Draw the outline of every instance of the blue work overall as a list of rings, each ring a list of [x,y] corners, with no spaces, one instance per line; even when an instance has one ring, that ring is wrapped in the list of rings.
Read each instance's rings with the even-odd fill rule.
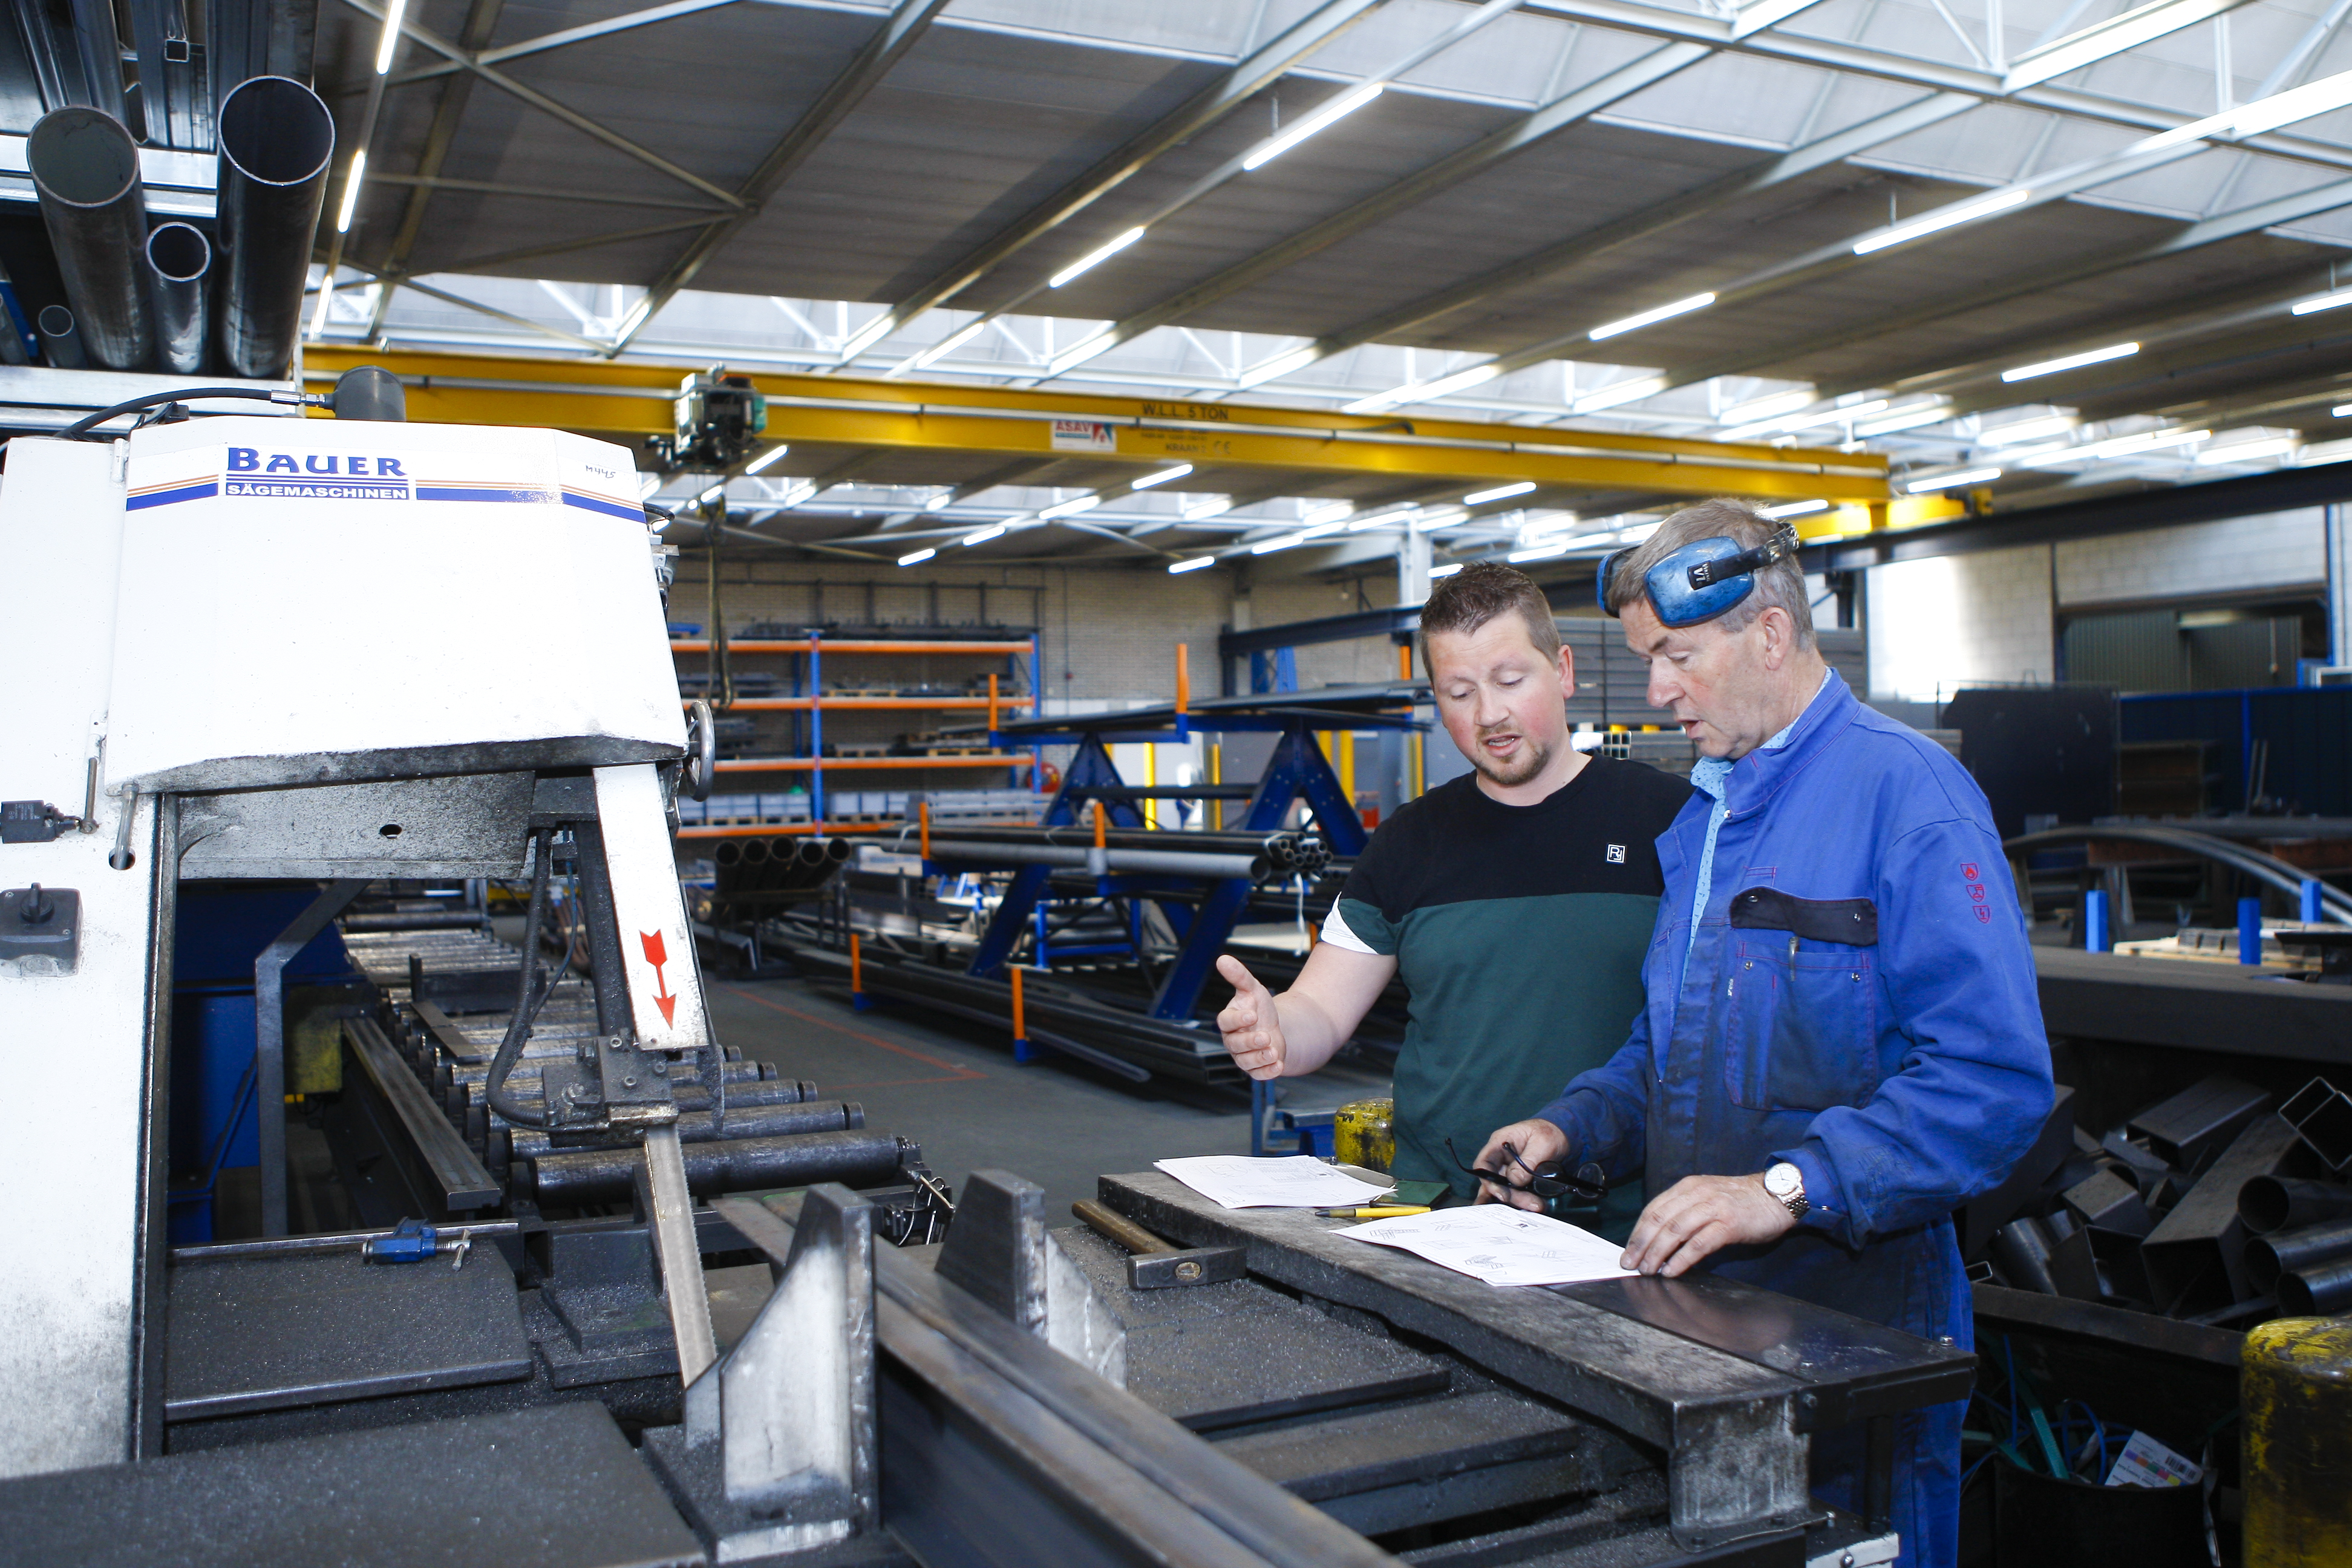
[[[2034,1141],[2053,1105],[2052,1070],[2024,921],[1982,791],[1940,745],[1861,704],[1833,671],[1798,721],[1734,764],[1695,773],[1697,793],[1657,843],[1666,889],[1645,963],[1646,1010],[1611,1062],[1573,1080],[1541,1114],[1568,1133],[1574,1160],[1598,1159],[1614,1181],[1643,1170],[1654,1195],[1690,1174],[1745,1175],[1786,1160],[1800,1168],[1811,1207],[1796,1229],[1772,1244],[1723,1248],[1702,1268],[1963,1348],[1972,1345],[1970,1304],[1951,1216],[1955,1207],[1997,1185]],[[1910,1413],[1897,1420],[1893,1510],[1906,1568],[1948,1568],[1957,1558],[1959,1403]],[[1814,1437],[1815,1495],[1857,1512],[1863,1504],[1864,1434],[1857,1426]],[[1837,924],[1858,920],[1865,900],[1876,931]]]

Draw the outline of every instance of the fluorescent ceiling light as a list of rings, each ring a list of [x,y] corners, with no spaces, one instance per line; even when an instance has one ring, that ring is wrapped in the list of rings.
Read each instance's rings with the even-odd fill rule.
[[[1049,287],[1058,289],[1093,268],[1104,260],[1136,243],[1145,236],[1146,228],[1136,225],[1049,278]]]
[[[2026,203],[2033,194],[2031,188],[2020,186],[1984,198],[1942,208],[1917,218],[1854,241],[1850,247],[1855,256],[1864,256],[2009,209]]]
[[[1784,434],[1821,426],[1850,422],[1882,413],[1889,406],[1888,399],[1879,398],[1817,410],[1809,414],[1764,421],[1722,432],[1723,439],[1741,440],[1769,434]]]
[[[2039,439],[2063,433],[2075,427],[2079,421],[2074,416],[2061,415],[2018,422],[1983,430],[1978,437],[1979,444],[1996,447]]]
[[[2210,448],[2199,454],[2195,460],[2200,467],[2249,461],[2292,453],[2299,444],[2298,438],[2288,437],[2255,440]]]
[[[2352,304],[2352,291],[2343,291],[2300,301],[2292,307],[2292,315],[2300,316],[2333,310]]]
[[[1786,503],[1777,506],[1759,509],[1759,515],[1768,519],[1777,520],[1811,514],[1829,510],[1831,503],[1826,500],[1816,499]]]
[[[2134,342],[2111,345],[2064,357],[2023,365],[2003,372],[2001,378],[2004,383],[2012,383],[2131,356],[2139,353],[2140,343]]]
[[[1336,518],[1314,524],[1300,531],[1297,536],[1301,541],[1321,537],[1339,531],[1349,527],[1345,518]]]
[[[1370,82],[1333,99],[1288,129],[1268,139],[1244,157],[1242,166],[1244,171],[1255,171],[1381,95],[1386,83]]]
[[[2336,418],[2352,417],[2352,404],[2335,405],[2330,411],[2330,416]]]
[[[1990,482],[2001,477],[2002,471],[1999,467],[1987,467],[1961,471],[1908,482],[1906,486],[1906,493],[1915,495],[1927,494],[1950,489]]]
[[[1542,515],[1523,524],[1520,530],[1522,539],[1532,539],[1562,532],[1580,525],[1583,520],[1575,511],[1559,511]]]
[[[2017,58],[2001,83],[2004,93],[2011,93],[2071,72],[2231,10],[2239,0],[2155,0],[2148,4],[2070,35]]]
[[[1301,542],[1306,536],[1303,532],[1295,532],[1255,543],[1250,546],[1250,552],[1254,555],[1261,555],[1286,549]]]
[[[2241,105],[2146,139],[2126,150],[2126,154],[2151,151],[2200,140],[2239,140],[2323,114],[2352,103],[2352,72],[2345,72]]]
[[[1572,412],[1579,414],[1599,411],[1654,396],[1668,389],[1667,377],[1662,374],[1655,374],[1620,384],[1580,397],[1573,405]]]
[[[1573,537],[1559,542],[1556,548],[1562,552],[1572,552],[1615,543],[1615,536],[1612,531],[1599,531]]]
[[[1769,420],[1810,406],[1816,399],[1816,393],[1811,386],[1792,390],[1749,401],[1724,411],[1717,423],[1723,426],[1735,426]]]
[[[1002,536],[1008,531],[1008,524],[1000,522],[965,535],[960,542],[965,546],[972,546]]]
[[[1181,464],[1130,480],[1129,489],[1139,490],[1147,489],[1184,477],[1194,471],[1192,464]]]
[[[788,453],[790,446],[780,444],[761,454],[747,466],[744,471],[747,475],[757,475],[772,466]]]
[[[2037,453],[2021,460],[2031,467],[2046,467],[2076,460],[2094,460],[2131,456],[2176,446],[2193,444],[2210,438],[2210,429],[2197,429],[2147,432],[2087,445]]]
[[[1456,574],[1462,570],[1465,563],[1454,563],[1441,566],[1433,567],[1428,574],[1431,580],[1435,581]]]
[[[1181,511],[1181,516],[1184,521],[1198,521],[1216,517],[1230,510],[1233,505],[1230,496],[1214,495],[1201,497],[1185,505]]]
[[[696,497],[696,504],[706,505],[724,498],[726,491],[726,481],[722,480],[709,487]]]
[[[919,510],[923,513],[937,512],[945,508],[954,498],[954,490],[950,488],[941,489],[926,502]]]
[[[1048,376],[1059,376],[1117,347],[1117,339],[1111,331],[1104,330],[1054,359],[1048,366]]]
[[[952,332],[943,339],[904,362],[898,371],[908,371],[926,367],[964,345],[979,335],[989,323],[990,318],[983,314]]]
[[[1407,507],[1352,519],[1347,522],[1346,531],[1355,533],[1389,524],[1402,522],[1409,523],[1418,515],[1418,508]]]
[[[1412,526],[1420,531],[1429,531],[1452,526],[1468,521],[1470,514],[1459,506],[1444,506],[1427,510],[1413,520]]]
[[[1855,426],[1856,437],[1876,437],[1903,431],[1942,421],[1949,416],[1949,408],[1941,400],[1891,411],[1887,416]]]
[[[926,547],[898,557],[897,563],[898,566],[905,567],[929,560],[937,554],[936,548]]]
[[[1475,506],[1529,493],[1538,488],[1532,480],[1507,484],[1465,495],[1461,499],[1464,505]]]
[[[1514,564],[1535,560],[1555,557],[1565,553],[1569,547],[1569,542],[1563,541],[1510,552],[1507,559]]]
[[[1588,335],[1591,341],[1598,342],[1665,320],[1706,308],[1714,303],[1717,298],[1715,293],[1706,291],[1591,329]]]
[[[846,339],[839,351],[841,363],[846,363],[889,334],[894,326],[892,311],[886,308]]]
[[[407,0],[391,0],[384,14],[375,61],[375,75],[387,75],[396,52]]]
[[[1217,558],[1213,555],[1203,555],[1174,562],[1168,568],[1170,574],[1180,574],[1213,565]]]
[[[1298,521],[1303,524],[1310,527],[1326,522],[1346,518],[1355,511],[1354,502],[1346,500],[1334,500],[1319,504],[1302,506]]]
[[[1311,343],[1274,357],[1243,372],[1237,380],[1237,388],[1249,389],[1310,365],[1322,357],[1318,345]]]
[[[1037,516],[1044,520],[1054,520],[1075,515],[1092,510],[1102,503],[1100,495],[1090,494],[1039,510]]]
[[[354,215],[356,201],[361,191],[366,163],[366,149],[362,146],[353,153],[346,180],[337,221],[337,233],[347,233]]]
[[[1505,373],[1499,363],[1488,361],[1431,382],[1402,385],[1345,405],[1341,412],[1360,414],[1380,412],[1402,404],[1438,399],[1495,379]]]

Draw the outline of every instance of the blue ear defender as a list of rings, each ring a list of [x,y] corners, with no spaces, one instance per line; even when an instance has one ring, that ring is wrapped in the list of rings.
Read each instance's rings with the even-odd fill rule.
[[[1655,613],[1665,626],[1682,628],[1713,620],[1742,603],[1754,590],[1757,571],[1793,555],[1800,544],[1794,528],[1784,523],[1766,543],[1748,550],[1728,535],[1695,541],[1674,551],[1645,573],[1644,587]],[[1634,552],[1628,548],[1603,560],[1596,584],[1602,610],[1613,616],[1608,603],[1610,587],[1617,571]]]

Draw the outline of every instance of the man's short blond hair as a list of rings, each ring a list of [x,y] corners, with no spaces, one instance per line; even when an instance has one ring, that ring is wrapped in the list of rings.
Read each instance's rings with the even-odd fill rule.
[[[1744,552],[1767,544],[1785,525],[1764,516],[1746,501],[1718,497],[1685,509],[1667,518],[1649,539],[1617,565],[1609,584],[1608,609],[1620,616],[1626,606],[1645,596],[1647,574],[1670,553],[1699,540],[1731,537]],[[1754,592],[1713,622],[1730,634],[1744,630],[1768,607],[1780,607],[1790,616],[1800,647],[1813,647],[1816,640],[1801,568],[1793,554],[1756,571]]]

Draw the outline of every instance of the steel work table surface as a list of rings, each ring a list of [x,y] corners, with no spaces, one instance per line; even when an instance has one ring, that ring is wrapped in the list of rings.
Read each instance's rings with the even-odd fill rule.
[[[1489,1371],[1668,1452],[1671,1507],[1678,1534],[1696,1538],[1807,1512],[1807,1433],[1964,1395],[1974,1372],[1973,1354],[1749,1286],[1705,1275],[1679,1279],[1626,1279],[1547,1289],[1497,1289],[1403,1251],[1348,1240],[1339,1223],[1299,1210],[1226,1209],[1157,1171],[1100,1178],[1104,1203],[1184,1246],[1243,1246],[1251,1274],[1323,1299],[1372,1312],[1399,1328],[1431,1337]]]
[[[542,1568],[669,1568],[704,1563],[703,1550],[603,1406],[583,1401],[514,1414],[467,1417],[236,1447],[0,1482],[0,1563],[245,1568],[253,1563],[303,1563],[323,1568],[464,1568],[490,1563]]]

